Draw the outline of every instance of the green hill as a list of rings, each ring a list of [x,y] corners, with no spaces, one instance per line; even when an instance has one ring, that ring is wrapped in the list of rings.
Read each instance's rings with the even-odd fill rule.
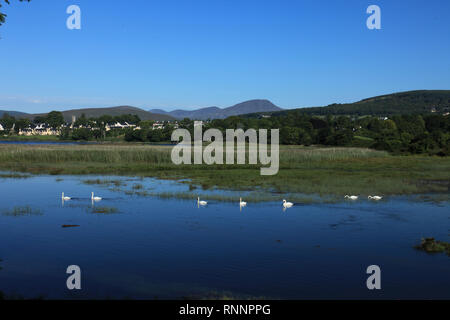
[[[79,118],[83,114],[88,118],[96,118],[105,115],[115,116],[129,114],[135,115],[139,116],[141,120],[152,120],[157,121],[172,120],[176,119],[169,115],[164,115],[152,113],[139,108],[128,106],[118,106],[120,107],[100,108],[92,108],[78,109],[62,111],[65,121],[70,122],[73,116]],[[30,116],[31,119],[37,116],[42,116],[46,114],[35,114]]]
[[[323,116],[328,115],[343,115],[362,116],[366,115],[383,116],[388,116],[398,114],[425,114],[434,111],[438,113],[450,112],[450,90],[419,90],[417,91],[410,91],[378,96],[362,100],[354,103],[342,104],[334,104],[322,107],[301,108],[268,113],[266,114],[279,115],[288,114],[293,111],[311,115]]]

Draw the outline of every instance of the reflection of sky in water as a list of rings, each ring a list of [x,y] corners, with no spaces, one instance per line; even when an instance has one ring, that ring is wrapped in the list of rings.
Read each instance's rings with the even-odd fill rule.
[[[92,297],[101,298],[176,298],[186,296],[204,296],[228,293],[238,297],[299,298],[450,298],[449,258],[444,254],[430,255],[411,249],[421,238],[428,235],[448,242],[449,226],[448,203],[436,205],[431,202],[410,201],[405,197],[392,198],[382,202],[361,201],[297,206],[283,212],[280,203],[250,203],[240,211],[237,203],[223,203],[212,200],[206,208],[196,208],[196,190],[192,190],[193,200],[161,199],[126,194],[122,189],[131,190],[135,184],[141,184],[145,190],[157,192],[189,192],[189,184],[148,178],[82,176],[39,176],[28,179],[0,179],[0,260],[0,291],[31,297],[42,295],[49,298]],[[380,265],[382,272],[382,291],[374,292],[365,289],[365,268],[372,264]],[[70,292],[65,288],[66,266],[78,264],[82,270],[82,292]],[[9,216],[1,213],[14,208],[27,205],[34,210],[40,210],[43,215]],[[94,204],[95,208],[107,207],[116,209],[118,213],[104,214],[93,213],[90,198],[92,192],[106,200]],[[117,187],[123,191],[114,191],[115,185],[87,185],[81,181],[97,178],[101,180],[121,180],[126,186]],[[77,199],[60,204],[62,191]],[[74,228],[62,228],[62,225],[81,225]],[[203,192],[223,192],[219,190],[199,191]]]

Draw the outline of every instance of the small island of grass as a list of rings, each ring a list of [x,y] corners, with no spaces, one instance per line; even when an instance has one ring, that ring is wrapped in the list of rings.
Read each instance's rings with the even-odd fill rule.
[[[442,241],[435,240],[434,238],[423,238],[420,244],[415,246],[415,249],[427,252],[428,253],[443,253],[445,252],[449,257],[450,255],[450,243]]]

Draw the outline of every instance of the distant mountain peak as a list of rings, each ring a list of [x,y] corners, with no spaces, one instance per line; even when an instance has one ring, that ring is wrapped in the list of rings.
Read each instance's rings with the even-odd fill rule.
[[[197,120],[218,119],[223,119],[232,116],[242,115],[244,114],[262,112],[270,112],[279,111],[284,110],[278,107],[268,100],[264,99],[254,99],[239,103],[230,107],[224,108],[222,109],[218,107],[207,107],[194,110],[180,110],[180,109],[168,112],[160,109],[153,109],[148,111],[155,113],[170,115],[178,119],[188,118]]]

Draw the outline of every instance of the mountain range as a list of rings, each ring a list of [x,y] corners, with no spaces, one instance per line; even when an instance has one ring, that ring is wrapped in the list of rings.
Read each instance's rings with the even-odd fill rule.
[[[203,108],[195,110],[181,110],[181,109],[168,112],[160,109],[153,109],[149,110],[151,113],[167,115],[171,116],[177,119],[181,119],[188,118],[197,120],[218,119],[223,119],[228,117],[258,112],[272,112],[284,110],[278,107],[268,100],[249,100],[226,108],[210,107]]]
[[[65,121],[70,123],[72,119],[72,115],[78,118],[83,114],[88,118],[94,117],[99,117],[103,115],[117,116],[127,114],[138,115],[141,120],[151,120],[158,121],[171,120],[175,120],[175,118],[169,115],[157,114],[152,113],[139,108],[128,106],[116,106],[118,107],[100,108],[96,108],[74,109],[70,110],[62,111]],[[0,110],[0,117],[2,117],[4,113],[17,118],[26,118],[32,120],[37,116],[45,116],[46,113],[35,114],[31,114],[13,111],[6,111]]]
[[[169,112],[159,109],[155,109],[147,111],[142,109],[130,106],[123,106],[104,108],[92,108],[76,109],[61,111],[66,122],[71,122],[73,116],[78,118],[83,114],[88,118],[106,115],[114,116],[128,114],[138,115],[141,120],[148,120],[161,121],[188,118],[197,120],[216,119],[220,119],[235,115],[242,115],[247,113],[279,111],[283,109],[276,106],[267,100],[252,100],[243,102],[227,108],[222,109],[217,107],[204,108],[192,111],[184,110],[177,110]],[[46,115],[45,113],[35,114],[30,114],[21,112],[0,110],[0,118],[6,113],[17,118],[26,118],[31,120],[38,116],[42,116]]]
[[[139,108],[128,106],[122,106],[106,108],[95,108],[77,109],[62,111],[64,117],[67,122],[71,122],[72,116],[80,117],[83,113],[87,118],[108,115],[113,116],[127,114],[137,115],[143,120],[161,121],[188,118],[197,120],[216,119],[222,119],[231,116],[243,115],[247,117],[259,117],[263,114],[276,116],[289,114],[293,112],[300,112],[304,114],[321,116],[330,115],[342,115],[361,116],[365,115],[384,116],[399,114],[415,114],[435,112],[440,113],[450,112],[450,90],[417,90],[383,95],[365,99],[352,103],[336,104],[320,107],[289,109],[282,109],[267,100],[249,100],[227,108],[210,107],[193,110],[176,110],[168,112],[160,109],[152,109],[148,111]],[[41,116],[46,114],[31,114],[14,111],[0,111],[0,118],[6,113],[17,118],[27,118],[31,120],[37,116]]]

